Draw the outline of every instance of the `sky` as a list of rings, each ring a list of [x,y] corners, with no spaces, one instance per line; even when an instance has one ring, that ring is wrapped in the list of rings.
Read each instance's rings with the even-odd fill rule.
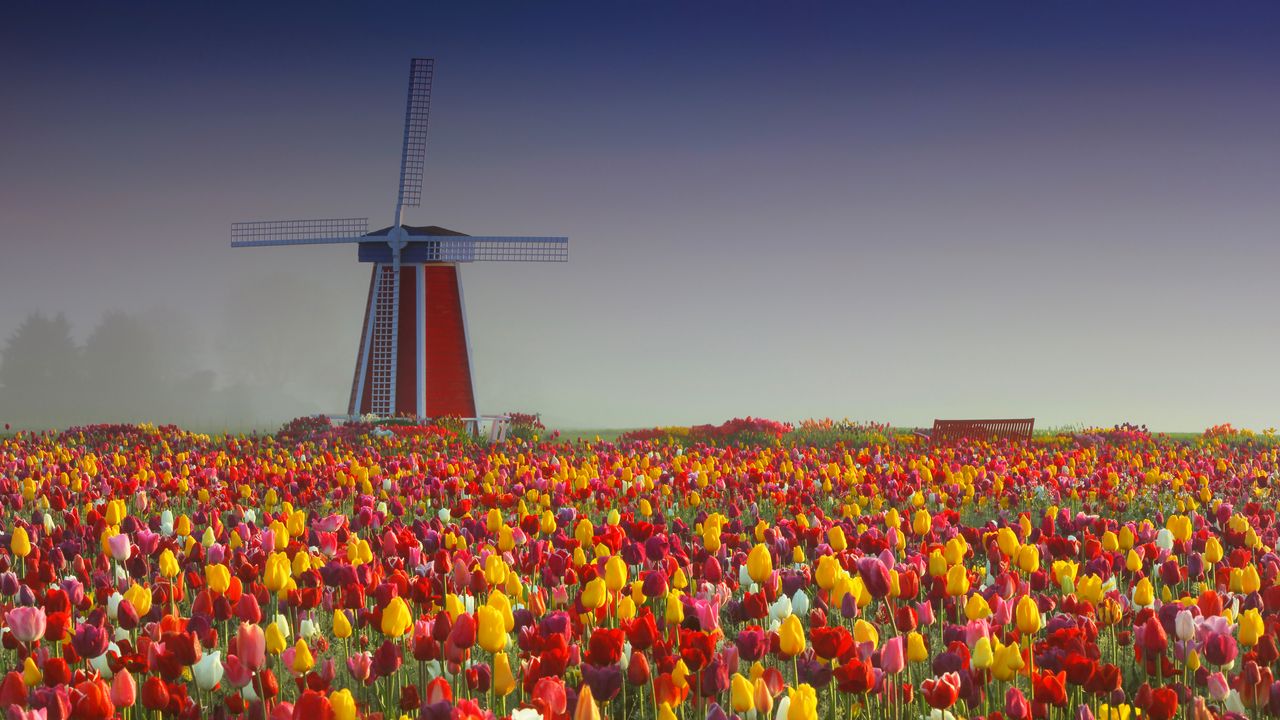
[[[372,228],[388,225],[394,208],[408,58],[436,57],[423,201],[405,220],[480,234],[569,235],[569,264],[476,264],[463,269],[480,412],[535,411],[558,427],[626,427],[713,422],[749,415],[788,420],[825,416],[925,426],[936,417],[1036,417],[1039,426],[1140,422],[1161,430],[1198,430],[1221,421],[1258,429],[1280,424],[1280,282],[1280,5],[1270,2],[877,2],[41,3],[18,0],[0,6],[0,338],[10,335],[30,312],[65,313],[81,340],[111,311],[145,316],[193,369],[212,371],[220,384],[267,383],[289,391],[260,409],[263,419],[345,409],[369,273],[350,247],[230,249],[229,223],[257,219],[369,216]]]

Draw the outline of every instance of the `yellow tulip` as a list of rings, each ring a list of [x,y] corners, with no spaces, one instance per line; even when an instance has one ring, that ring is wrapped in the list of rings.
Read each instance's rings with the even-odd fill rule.
[[[230,584],[230,573],[228,568],[222,564],[209,564],[205,568],[206,583],[211,591],[220,594],[226,592]]]
[[[1126,569],[1130,572],[1136,572],[1142,569],[1143,565],[1143,560],[1136,550],[1130,549],[1126,557]]]
[[[41,683],[43,679],[43,674],[31,656],[28,656],[24,662],[22,676],[24,684],[29,687],[33,687]]]
[[[946,580],[946,594],[953,597],[964,595],[968,593],[971,585],[967,570],[963,565],[958,564],[951,566],[947,573]]]
[[[1255,608],[1251,608],[1242,612],[1239,618],[1239,641],[1241,645],[1250,648],[1256,645],[1265,633],[1265,626],[1260,612]]]
[[[180,572],[180,567],[174,554],[170,549],[166,548],[160,554],[158,562],[160,571],[164,578],[171,579],[177,576]]]
[[[333,720],[354,720],[357,716],[355,701],[350,691],[346,689],[342,689],[330,693],[329,700],[333,715]]]
[[[665,611],[665,619],[668,624],[673,624],[677,626],[683,622],[684,616],[683,604],[680,593],[673,591],[668,593]]]
[[[290,565],[287,555],[282,552],[274,552],[267,556],[264,572],[264,584],[271,593],[279,593],[287,586],[290,578]]]
[[[910,662],[917,663],[926,661],[929,657],[929,653],[923,637],[921,633],[913,631],[907,636],[907,657]]]
[[[354,631],[345,610],[338,610],[334,612],[333,627],[333,632],[334,636],[340,639],[344,639],[350,637]]]
[[[1018,644],[1009,645],[1001,645],[996,648],[993,664],[991,669],[993,674],[996,678],[1009,683],[1026,664]]]
[[[494,591],[489,597],[486,604],[499,612],[503,620],[503,627],[506,632],[511,632],[514,628],[514,617],[510,601],[506,595],[499,591]]]
[[[629,596],[624,596],[616,603],[616,608],[619,619],[625,621],[633,619],[637,612],[636,602]]]
[[[832,525],[827,533],[829,545],[837,552],[844,551],[848,546],[846,537],[842,527],[838,525]]]
[[[1013,558],[1017,552],[1020,545],[1020,541],[1012,529],[1008,527],[1002,527],[997,533],[997,544],[1001,552],[1008,557]]]
[[[498,696],[503,697],[510,694],[515,689],[516,685],[507,654],[503,652],[499,652],[494,655],[493,668],[493,687]]]
[[[676,665],[672,672],[672,679],[677,688],[682,689],[689,687],[688,678],[690,671],[686,663],[682,659],[677,661]]]
[[[401,637],[412,627],[413,621],[410,609],[400,596],[394,596],[382,613],[380,628],[383,634],[393,638]]]
[[[1131,706],[1127,704],[1121,704],[1113,706],[1106,704],[1101,704],[1096,716],[1096,720],[1129,720],[1132,716]]]
[[[1221,561],[1224,555],[1224,552],[1220,542],[1215,536],[1210,536],[1207,540],[1203,556],[1205,561],[1210,564],[1215,564]]]
[[[265,646],[266,650],[272,654],[278,654],[282,653],[286,646],[286,640],[283,633],[275,622],[272,622],[267,624],[264,634]]]
[[[927,535],[931,531],[932,521],[930,513],[923,508],[916,511],[912,521],[912,529],[915,534],[921,536]]]
[[[294,672],[300,674],[304,674],[311,670],[315,664],[314,658],[305,640],[301,638],[297,642],[294,649],[295,653],[292,666]]]
[[[150,589],[143,587],[134,582],[123,596],[133,607],[139,616],[146,616],[151,610],[153,597]]]
[[[1133,594],[1133,601],[1136,606],[1141,607],[1151,607],[1154,603],[1154,589],[1149,579],[1143,576],[1135,586]]]
[[[798,617],[793,614],[788,616],[783,621],[779,630],[779,646],[782,653],[789,657],[793,657],[803,652],[806,646],[806,640],[803,627]]]
[[[1023,595],[1018,602],[1015,609],[1015,620],[1019,631],[1025,634],[1033,634],[1039,631],[1043,625],[1041,614],[1038,605],[1029,595]]]
[[[757,543],[748,555],[747,564],[749,575],[754,582],[762,584],[771,577],[773,570],[772,558],[767,546],[762,543]]]
[[[1261,579],[1255,565],[1251,563],[1244,568],[1241,586],[1244,593],[1249,594],[1255,593],[1259,591],[1261,587]]]
[[[10,548],[15,556],[23,558],[27,557],[30,553],[32,548],[27,530],[21,526],[17,526],[14,530],[11,539]]]
[[[947,573],[949,566],[943,554],[938,550],[933,550],[929,556],[927,569],[930,576],[935,577],[941,577]]]
[[[1025,573],[1031,574],[1039,570],[1040,566],[1040,554],[1037,546],[1033,545],[1024,545],[1019,548],[1017,559],[1017,566]]]
[[[803,683],[789,691],[790,704],[786,720],[817,720],[817,697],[815,689],[809,683]]]
[[[477,642],[483,649],[491,653],[496,653],[505,648],[507,641],[507,634],[504,620],[500,611],[487,604],[476,609]]]
[[[980,620],[984,619],[992,614],[990,606],[982,595],[976,594],[971,595],[965,605],[965,615],[971,621]]]
[[[838,560],[833,555],[825,555],[819,558],[815,575],[817,583],[821,589],[830,590],[835,585],[836,579],[842,570],[842,568]]]
[[[753,692],[754,688],[751,682],[739,673],[735,673],[731,679],[731,704],[735,713],[744,714],[754,709]]]
[[[621,557],[615,556],[607,560],[605,571],[605,581],[607,589],[611,592],[615,593],[620,591],[627,584],[628,568],[626,563]]]
[[[975,644],[970,660],[972,667],[979,669],[987,669],[992,667],[994,663],[994,653],[990,639],[986,636],[981,636]]]
[[[852,634],[856,642],[860,643],[870,643],[873,649],[878,647],[879,641],[878,631],[874,625],[860,618],[855,621]]]
[[[581,601],[584,607],[590,610],[595,610],[604,606],[607,599],[606,592],[607,588],[605,580],[599,577],[597,577],[588,582],[581,595]]]

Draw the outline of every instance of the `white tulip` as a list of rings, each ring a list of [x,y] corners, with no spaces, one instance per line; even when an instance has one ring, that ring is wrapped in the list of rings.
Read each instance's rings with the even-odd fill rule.
[[[792,604],[790,599],[784,595],[780,595],[770,608],[770,616],[779,621],[793,614]]]
[[[220,658],[221,651],[206,652],[197,663],[191,666],[192,673],[199,688],[206,691],[213,689],[222,679],[224,672],[224,668]]]
[[[777,709],[775,715],[775,720],[786,720],[789,713],[790,701],[790,697],[783,697],[778,703]]]
[[[793,613],[802,616],[807,615],[810,605],[810,601],[807,595],[802,589],[798,589],[791,598],[792,609]]]
[[[114,675],[107,657],[113,652],[119,655],[120,647],[114,642],[108,644],[108,651],[97,657],[88,659],[89,664],[94,668],[103,679],[111,679]]]
[[[1191,639],[1195,634],[1195,624],[1193,614],[1188,610],[1180,610],[1175,617],[1175,633],[1178,640],[1185,641]]]

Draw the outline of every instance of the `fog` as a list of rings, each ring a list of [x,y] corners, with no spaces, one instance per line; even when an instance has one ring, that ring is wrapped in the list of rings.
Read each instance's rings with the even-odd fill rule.
[[[177,310],[160,308],[136,312],[106,310],[91,327],[76,327],[62,314],[29,313],[6,340],[0,353],[0,420],[14,430],[53,428],[105,422],[151,422],[210,432],[268,430],[296,416],[345,411],[345,394],[336,378],[349,378],[356,345],[352,336],[346,348],[337,342],[333,327],[359,322],[359,313],[340,303],[333,292],[320,292],[301,275],[263,274],[230,289],[225,305],[198,319]]]

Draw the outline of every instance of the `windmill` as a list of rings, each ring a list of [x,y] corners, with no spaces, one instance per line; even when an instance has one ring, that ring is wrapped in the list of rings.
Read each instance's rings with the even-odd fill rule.
[[[404,226],[403,209],[421,205],[427,123],[435,60],[428,58],[413,58],[410,67],[398,193],[392,226],[369,232],[367,218],[288,220],[233,223],[231,230],[231,247],[357,244],[359,262],[373,264],[347,414],[390,416],[412,414],[417,417],[476,417],[475,395],[459,265],[474,262],[565,262],[569,258],[567,237],[499,236],[473,236],[436,226]]]

